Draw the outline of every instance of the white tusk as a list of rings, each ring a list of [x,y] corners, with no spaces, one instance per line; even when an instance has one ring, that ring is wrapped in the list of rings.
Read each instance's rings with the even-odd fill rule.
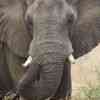
[[[72,54],[68,56],[68,61],[69,59],[70,63],[75,64],[75,59],[73,55]]]
[[[30,55],[25,62],[25,63],[21,65],[26,68],[28,65],[32,63],[32,57]]]

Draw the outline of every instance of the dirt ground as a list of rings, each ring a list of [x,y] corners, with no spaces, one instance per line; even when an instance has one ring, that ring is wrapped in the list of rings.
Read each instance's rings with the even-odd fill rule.
[[[86,55],[78,59],[74,65],[72,65],[72,76],[73,84],[72,82],[73,86],[73,96],[77,95],[79,93],[80,87],[87,86],[85,85],[89,84],[93,86],[96,86],[94,85],[98,84],[98,76],[97,71],[99,71],[100,73],[100,67],[99,69],[100,65],[100,45],[99,45],[89,53]]]

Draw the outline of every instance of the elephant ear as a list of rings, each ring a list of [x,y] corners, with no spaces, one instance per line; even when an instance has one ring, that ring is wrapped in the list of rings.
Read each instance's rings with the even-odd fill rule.
[[[86,5],[86,2],[90,0],[84,1],[86,0],[82,0],[85,2],[82,6],[81,4],[79,17],[77,21],[74,25],[73,25],[71,33],[71,39],[74,51],[74,55],[76,58],[82,56],[87,53],[91,51],[95,46],[97,46],[100,41],[100,6],[95,5],[95,4],[93,5],[90,3]]]
[[[6,5],[8,6],[1,7],[0,14],[0,33],[1,37],[0,38],[1,42],[5,42],[9,49],[11,49],[15,54],[20,56],[23,57],[27,56],[29,54],[27,54],[30,41],[31,41],[31,37],[32,37],[28,31],[24,20],[24,16],[23,5],[19,0],[17,1],[16,2],[11,4],[12,5]]]

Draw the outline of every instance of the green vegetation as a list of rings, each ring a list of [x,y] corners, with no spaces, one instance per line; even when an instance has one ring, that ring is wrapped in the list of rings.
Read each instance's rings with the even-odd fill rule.
[[[91,85],[91,83],[87,83],[87,86],[85,87],[81,87],[80,90],[80,94],[79,92],[78,96],[77,96],[72,100],[100,100],[100,71],[98,70],[96,70],[96,71],[98,78],[98,85],[94,86]]]

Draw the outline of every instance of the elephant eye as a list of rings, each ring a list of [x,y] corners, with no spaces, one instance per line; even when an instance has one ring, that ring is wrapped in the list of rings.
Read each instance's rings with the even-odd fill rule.
[[[26,21],[28,30],[31,32],[33,31],[33,22],[31,18],[29,18],[31,17],[27,15]]]
[[[28,6],[34,3],[35,0],[26,0],[26,2],[27,6]]]
[[[67,16],[67,23],[68,25],[72,25],[74,22],[74,16],[75,15],[71,14]]]
[[[79,0],[66,0],[66,2],[72,5],[76,5],[77,4]]]
[[[67,0],[65,1],[69,4],[71,4],[72,0]]]
[[[78,0],[72,0],[72,4],[75,5],[80,1]]]

